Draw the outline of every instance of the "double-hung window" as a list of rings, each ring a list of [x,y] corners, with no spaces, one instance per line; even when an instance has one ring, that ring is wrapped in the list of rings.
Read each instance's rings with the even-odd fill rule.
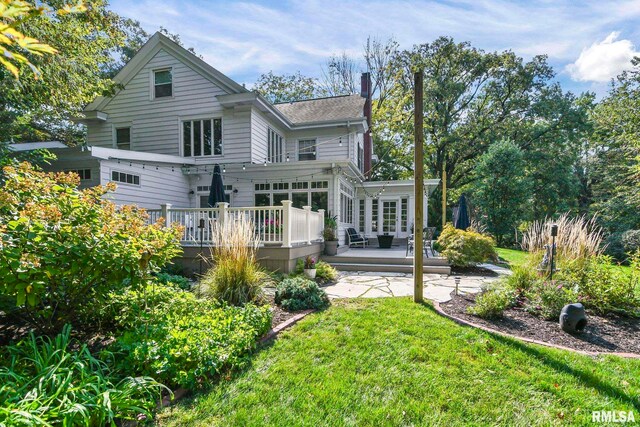
[[[116,128],[116,148],[123,150],[131,150],[131,127],[124,127],[122,128]]]
[[[163,70],[157,70],[153,72],[154,85],[153,90],[154,98],[170,97],[173,95],[172,86],[172,73],[171,69],[165,69]]]
[[[218,118],[212,119],[207,119],[184,121],[182,125],[183,127],[183,156],[188,157],[211,156],[223,155],[222,128],[222,119]]]
[[[278,163],[284,161],[284,156],[283,137],[273,130],[274,129],[268,128],[268,161],[272,163]]]
[[[306,139],[304,140],[298,140],[298,161],[311,160],[316,160],[316,139]]]

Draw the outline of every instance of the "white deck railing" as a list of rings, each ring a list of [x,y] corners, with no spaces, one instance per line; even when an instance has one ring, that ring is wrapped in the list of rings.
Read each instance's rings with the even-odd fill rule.
[[[230,208],[228,203],[219,203],[217,208],[173,208],[171,204],[162,205],[161,209],[147,210],[150,223],[155,223],[160,217],[167,218],[166,225],[177,224],[183,226],[183,235],[181,241],[183,245],[198,245],[202,242],[205,246],[212,243],[211,232],[213,223],[217,221],[232,221],[245,218],[251,221],[261,245],[278,245],[284,247],[321,241],[324,228],[324,209],[314,213],[308,205],[302,209],[294,208],[291,201],[283,201],[281,206],[253,207],[238,207]]]

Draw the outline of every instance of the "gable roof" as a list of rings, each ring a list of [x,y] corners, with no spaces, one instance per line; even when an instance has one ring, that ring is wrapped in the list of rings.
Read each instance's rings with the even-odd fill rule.
[[[248,92],[248,90],[205,62],[201,59],[159,32],[156,32],[142,47],[135,55],[122,69],[113,79],[117,83],[124,86],[137,75],[137,74],[160,50],[164,50],[183,62],[200,74],[229,93],[243,93]],[[99,96],[84,109],[84,112],[98,110],[104,107],[114,97],[105,97]]]
[[[365,100],[366,99],[357,94],[314,99],[284,103],[274,104],[274,107],[283,114],[294,124],[316,122],[342,120],[361,118],[365,116],[363,111]]]

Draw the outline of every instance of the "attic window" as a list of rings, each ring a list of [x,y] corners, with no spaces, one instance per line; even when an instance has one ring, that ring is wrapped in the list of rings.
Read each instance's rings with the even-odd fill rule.
[[[172,73],[170,69],[166,69],[164,70],[158,70],[154,71],[154,98],[172,97]]]

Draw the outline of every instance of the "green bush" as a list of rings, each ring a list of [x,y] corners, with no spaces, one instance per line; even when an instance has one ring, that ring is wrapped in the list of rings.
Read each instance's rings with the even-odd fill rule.
[[[192,293],[161,285],[150,285],[144,292],[133,291],[120,296],[115,304],[129,308],[116,320],[124,327],[130,328],[117,337],[112,349],[122,355],[120,365],[123,370],[143,375],[152,375],[157,379],[171,386],[180,386],[191,389],[210,384],[214,378],[226,369],[241,367],[248,362],[250,352],[254,347],[259,337],[268,331],[271,325],[271,312],[268,306],[260,307],[250,304],[240,307],[222,305],[215,300],[199,299]]]
[[[317,282],[298,276],[285,279],[276,286],[275,302],[287,311],[295,311],[307,309],[323,309],[329,306],[330,302],[326,292],[318,287]]]
[[[602,255],[578,262],[563,263],[557,275],[558,279],[576,292],[577,299],[585,305],[585,307],[601,314],[616,313],[640,316],[640,290],[638,286],[639,281],[637,257],[632,258],[631,273],[614,267],[611,257]]]
[[[623,233],[621,238],[624,249],[627,253],[634,253],[640,249],[640,230],[628,230]]]
[[[503,280],[506,288],[511,289],[519,295],[523,295],[533,287],[540,279],[540,277],[535,270],[526,266],[517,266],[512,269],[512,274],[507,276]]]
[[[178,229],[164,227],[160,224],[146,225],[146,212],[131,206],[118,207],[102,197],[109,191],[115,189],[115,185],[78,190],[79,177],[75,174],[39,172],[27,164],[23,164],[18,168],[8,167],[4,169],[6,180],[0,191],[0,293],[13,299],[23,318],[30,320],[33,326],[47,332],[59,331],[65,323],[91,322],[93,310],[101,305],[109,292],[122,288],[126,278],[133,285],[139,285],[150,271],[155,271],[181,252]]]
[[[530,313],[548,320],[558,320],[562,308],[567,304],[573,303],[577,301],[575,292],[560,282],[555,281],[553,282],[540,280],[534,283],[527,293],[527,301],[526,308]]]
[[[174,285],[183,290],[190,290],[192,285],[192,281],[185,277],[180,275],[176,275],[164,272],[160,272],[156,274],[155,273],[155,277],[158,282],[162,284],[166,284],[170,283]]]
[[[491,289],[485,291],[476,297],[474,305],[467,308],[467,312],[469,313],[485,319],[493,319],[502,317],[504,311],[514,305],[516,301],[516,295],[511,290],[505,289]]]
[[[448,223],[438,238],[437,242],[443,256],[454,266],[463,267],[471,266],[491,260],[497,260],[497,253],[495,249],[495,243],[492,238],[476,232],[470,229],[466,230],[461,230],[457,229]]]
[[[37,338],[33,335],[17,344],[4,347],[0,353],[0,425],[11,426],[53,425],[76,426],[96,426],[115,425],[114,421],[135,420],[141,415],[151,417],[164,386],[149,377],[117,379],[106,363],[92,356],[86,345],[70,339],[70,327],[66,326],[54,340],[44,337]]]
[[[327,263],[323,261],[316,262],[316,279],[322,283],[336,280],[338,276],[337,270]]]

